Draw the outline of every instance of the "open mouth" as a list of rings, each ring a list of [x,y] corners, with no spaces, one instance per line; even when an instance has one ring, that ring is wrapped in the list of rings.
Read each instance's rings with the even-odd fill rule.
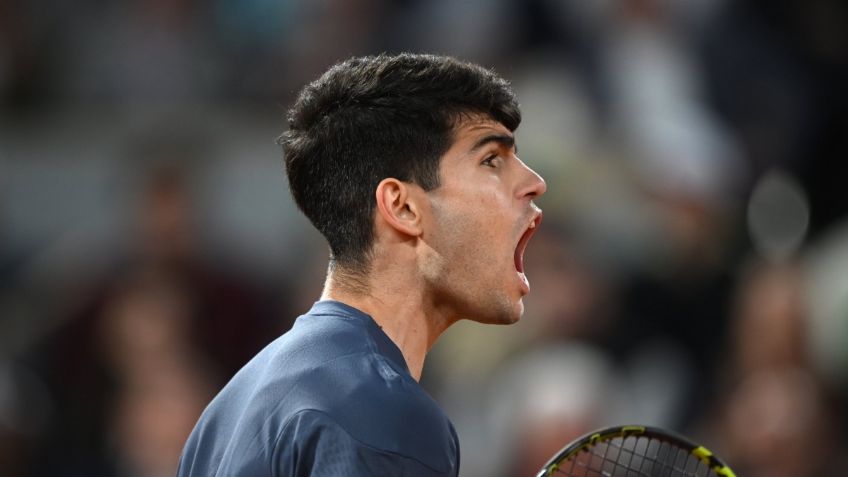
[[[542,219],[541,212],[534,215],[533,219],[521,237],[516,247],[514,255],[514,262],[516,270],[523,275],[524,273],[524,252],[532,236],[536,231]]]

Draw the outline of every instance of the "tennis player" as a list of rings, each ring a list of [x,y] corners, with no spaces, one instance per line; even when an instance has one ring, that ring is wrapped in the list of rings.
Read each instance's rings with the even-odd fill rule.
[[[523,250],[542,217],[533,200],[545,192],[545,181],[518,158],[513,134],[520,121],[520,111],[508,83],[488,70],[447,57],[405,54],[351,59],[336,65],[304,89],[288,115],[289,129],[281,137],[290,189],[298,206],[328,241],[331,255],[324,291],[311,310],[297,319],[292,329],[270,344],[236,374],[207,407],[184,447],[178,476],[456,476],[461,460],[455,429],[438,405],[418,384],[427,352],[450,325],[464,318],[483,323],[506,324],[516,322],[523,313],[522,297],[530,291],[523,267]]]

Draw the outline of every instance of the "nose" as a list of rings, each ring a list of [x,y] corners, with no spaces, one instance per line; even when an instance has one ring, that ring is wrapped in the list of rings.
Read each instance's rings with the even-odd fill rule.
[[[547,188],[545,180],[537,173],[523,162],[519,160],[522,170],[522,178],[518,192],[519,198],[530,198],[531,200],[544,194]]]

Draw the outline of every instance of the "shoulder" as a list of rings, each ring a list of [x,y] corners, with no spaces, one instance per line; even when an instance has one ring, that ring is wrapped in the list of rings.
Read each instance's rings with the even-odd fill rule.
[[[388,337],[380,336],[376,325],[342,316],[305,316],[300,318],[293,329],[266,347],[231,380],[207,408],[194,431],[186,450],[201,450],[228,469],[245,461],[266,461],[292,449],[291,432],[297,429],[298,443],[314,437],[313,431],[332,424],[360,446],[426,463],[435,469],[451,468],[458,459],[458,444],[452,425],[439,407],[409,374],[398,351],[394,354],[386,350]]]
[[[459,452],[451,422],[434,400],[406,373],[396,368],[395,364],[376,353],[362,352],[325,363],[302,377],[290,396],[289,403],[295,412],[306,410],[320,413],[340,426],[355,439],[369,446],[404,455],[427,462],[439,460]]]
[[[317,410],[302,410],[288,420],[276,442],[272,466],[279,475],[402,475],[425,476],[456,476],[458,471],[458,449],[444,448],[438,454],[415,452],[415,448],[406,449],[380,445],[362,439],[331,415]]]
[[[321,316],[320,326],[313,320],[313,325],[322,327],[321,333],[311,333],[322,337],[321,343],[304,351],[304,355],[315,355],[309,360],[311,364],[300,373],[286,400],[286,415],[293,416],[304,411],[317,413],[340,427],[354,440],[368,447],[430,464],[435,468],[451,468],[459,451],[455,433],[449,420],[439,406],[408,372],[400,352],[374,324],[367,321],[341,319],[331,316]]]

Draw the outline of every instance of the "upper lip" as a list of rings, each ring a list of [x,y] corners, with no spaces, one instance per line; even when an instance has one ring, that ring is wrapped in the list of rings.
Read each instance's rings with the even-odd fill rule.
[[[521,236],[520,237],[515,249],[514,259],[516,268],[519,273],[524,273],[523,254],[530,239],[537,229],[542,219],[542,213],[540,209],[534,207],[531,217]]]

